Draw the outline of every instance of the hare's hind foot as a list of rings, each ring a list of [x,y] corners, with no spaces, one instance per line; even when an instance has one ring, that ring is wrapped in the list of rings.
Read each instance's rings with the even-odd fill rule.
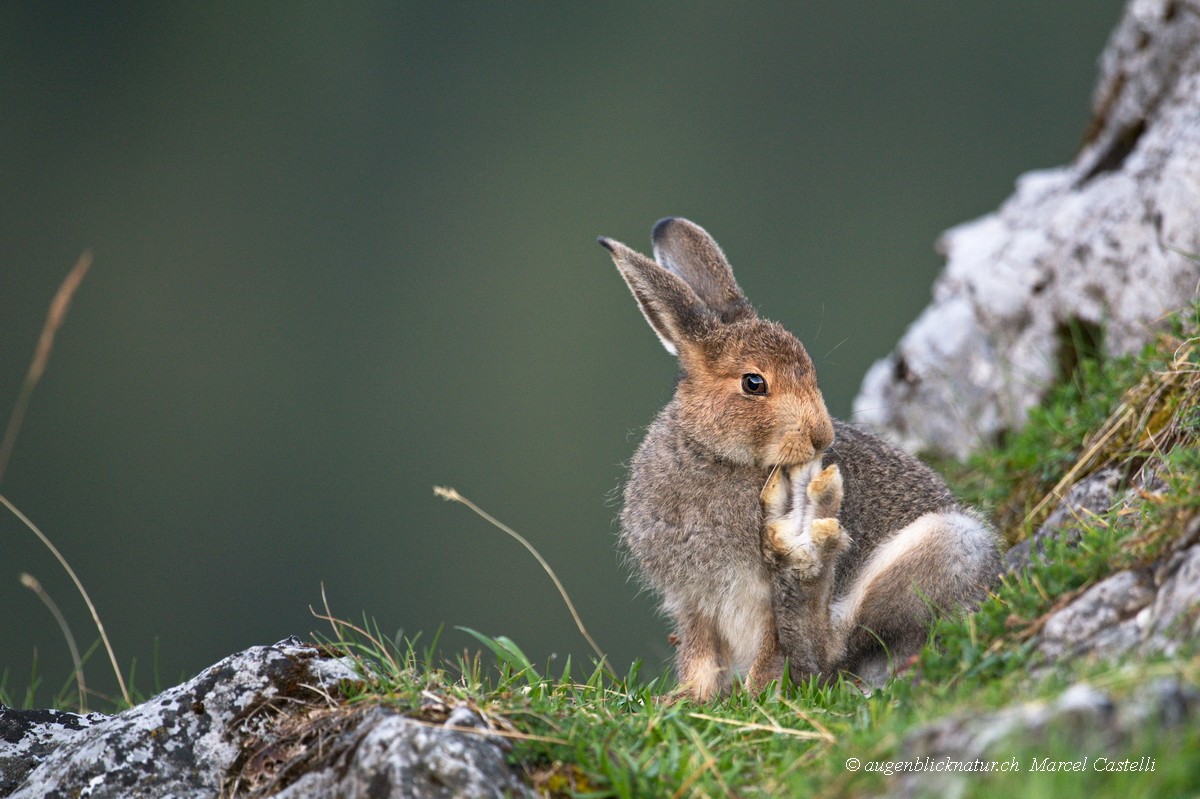
[[[831,465],[812,476],[806,487],[806,494],[813,509],[814,519],[834,519],[840,510],[843,494],[843,483],[840,469],[835,465]],[[815,467],[811,467],[815,472]]]
[[[843,667],[863,676],[882,671],[885,677],[919,651],[927,639],[929,627],[934,617],[976,606],[986,597],[1000,570],[993,529],[977,514],[954,507],[924,514],[879,545],[843,593],[831,605],[833,624],[847,636]]]
[[[794,547],[792,541],[792,527],[789,517],[790,484],[786,476],[786,468],[776,466],[771,472],[760,496],[764,514],[763,545],[765,553],[771,558],[786,557]]]
[[[836,518],[819,518],[812,521],[810,535],[814,552],[818,555],[823,562],[827,562],[849,545],[850,540],[844,529]]]
[[[850,539],[836,517],[840,509],[843,494],[842,477],[836,464],[822,469],[818,461],[804,466],[774,469],[762,493],[764,516],[763,544],[768,556],[783,562],[801,579],[816,579],[832,567],[840,553],[850,545]]]

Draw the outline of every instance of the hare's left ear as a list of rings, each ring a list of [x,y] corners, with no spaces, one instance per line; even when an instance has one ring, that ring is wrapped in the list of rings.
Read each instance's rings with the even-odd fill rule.
[[[597,241],[608,250],[618,270],[633,294],[644,316],[664,346],[671,354],[683,357],[685,352],[698,346],[716,322],[712,313],[691,287],[676,274],[649,258],[621,243],[601,236]]]
[[[756,313],[735,280],[731,267],[719,246],[710,234],[698,225],[683,218],[672,217],[663,219],[656,223],[652,233],[654,258],[659,264],[685,281],[709,310],[724,323],[756,318]]]

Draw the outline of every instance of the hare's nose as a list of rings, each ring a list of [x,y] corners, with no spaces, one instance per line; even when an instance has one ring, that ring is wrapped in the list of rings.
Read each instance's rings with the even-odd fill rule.
[[[831,423],[815,425],[810,434],[813,447],[816,452],[820,453],[827,449],[833,443],[834,433]]]

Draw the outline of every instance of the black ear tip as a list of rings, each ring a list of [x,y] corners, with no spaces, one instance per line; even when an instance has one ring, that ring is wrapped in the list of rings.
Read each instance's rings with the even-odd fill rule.
[[[611,253],[615,251],[615,243],[610,239],[603,236],[597,237],[597,242],[603,247]]]
[[[652,229],[652,240],[657,241],[662,237],[673,224],[677,222],[679,218],[675,217],[667,217],[661,219],[656,222]]]

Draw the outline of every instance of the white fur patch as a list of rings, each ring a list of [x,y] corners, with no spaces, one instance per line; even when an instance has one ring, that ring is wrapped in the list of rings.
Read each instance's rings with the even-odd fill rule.
[[[720,597],[712,605],[713,615],[720,634],[729,645],[732,669],[737,675],[745,674],[753,663],[762,645],[767,623],[772,613],[770,585],[765,578],[753,579],[748,574],[746,579],[736,581],[732,590]]]
[[[992,545],[991,532],[979,519],[969,513],[954,511],[925,514],[897,532],[890,538],[875,549],[866,565],[855,581],[844,594],[836,598],[831,609],[833,625],[844,628],[853,624],[868,590],[879,576],[894,566],[908,553],[928,545],[929,540],[940,538],[953,542],[953,548],[963,553],[962,561],[966,563],[976,563]]]

